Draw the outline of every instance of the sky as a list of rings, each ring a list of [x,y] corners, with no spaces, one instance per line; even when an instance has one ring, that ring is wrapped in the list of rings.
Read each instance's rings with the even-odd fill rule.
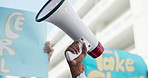
[[[35,12],[38,12],[41,8],[48,0],[0,0],[0,6],[3,7],[12,8],[24,10]],[[68,0],[73,4],[78,0]]]

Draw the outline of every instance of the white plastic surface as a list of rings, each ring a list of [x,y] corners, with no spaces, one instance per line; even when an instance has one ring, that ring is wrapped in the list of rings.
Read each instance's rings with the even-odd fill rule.
[[[90,50],[91,51],[93,51],[97,46],[99,42],[95,37],[93,33],[90,30],[83,22],[80,18],[74,11],[68,0],[65,0],[59,8],[51,15],[49,17],[44,20],[48,22],[49,22],[57,26],[61,29],[69,36],[75,41],[76,41],[82,37],[85,37],[83,38],[87,39],[88,42],[92,44],[92,46]],[[48,14],[51,10],[52,9],[59,3],[59,0],[56,1],[58,1],[56,5],[55,1],[52,3],[48,3],[50,4],[46,5],[46,8],[42,9],[43,10],[39,13],[39,17],[36,18],[39,19],[42,17],[43,17]]]
[[[65,0],[62,4],[52,15],[45,19],[45,21],[49,22],[57,26],[61,29],[70,37],[75,41],[78,41],[76,40],[80,41],[80,42],[82,41],[77,39],[81,39],[82,37],[86,39],[87,40],[84,40],[87,46],[90,44],[92,45],[86,49],[90,50],[88,51],[93,51],[98,45],[99,42],[95,36],[90,30],[83,22],[80,18],[74,11],[68,0]],[[39,17],[43,17],[48,14],[45,13],[48,13],[52,10],[49,10],[45,8],[40,12],[40,14],[38,15],[40,16],[36,18],[40,19]],[[74,59],[75,58],[79,56],[79,53],[78,55],[74,55],[69,52],[67,53],[66,54],[67,59],[69,59],[69,61]],[[48,5],[46,5],[47,8],[52,9],[54,9],[52,8],[56,5],[55,1],[51,6],[50,2]],[[58,1],[57,4],[59,3]]]
[[[69,62],[73,60],[79,56],[82,52],[82,51],[78,54],[74,54],[69,51],[66,52],[66,57]]]

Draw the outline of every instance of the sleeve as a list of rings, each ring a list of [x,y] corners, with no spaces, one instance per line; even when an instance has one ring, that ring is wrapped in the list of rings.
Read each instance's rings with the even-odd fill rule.
[[[80,74],[77,78],[87,78],[84,74],[84,72]]]

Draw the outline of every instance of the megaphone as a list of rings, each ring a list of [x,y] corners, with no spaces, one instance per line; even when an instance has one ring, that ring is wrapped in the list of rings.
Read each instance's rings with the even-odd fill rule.
[[[57,26],[61,29],[73,39],[74,41],[85,42],[87,47],[88,53],[91,57],[96,58],[98,57],[103,53],[104,49],[100,42],[96,39],[94,35],[89,29],[81,20],[79,16],[75,13],[69,2],[70,1],[64,0],[49,0],[42,8],[39,12],[36,17],[36,21],[39,22],[44,21],[44,20],[48,22],[52,23]],[[66,55],[69,60],[70,61],[79,56],[79,53],[78,55],[74,55],[70,53],[72,52],[65,52],[67,53]]]

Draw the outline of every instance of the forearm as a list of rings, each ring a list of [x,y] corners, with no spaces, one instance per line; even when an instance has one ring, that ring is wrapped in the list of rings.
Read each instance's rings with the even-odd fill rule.
[[[80,74],[76,72],[78,71],[74,70],[77,68],[73,67],[70,67],[71,74],[72,78],[78,78],[76,77],[80,75]]]
[[[81,73],[75,73],[78,72],[74,69],[77,69],[75,67],[71,67],[70,69],[72,77],[73,78],[86,78],[86,77],[83,72]]]

